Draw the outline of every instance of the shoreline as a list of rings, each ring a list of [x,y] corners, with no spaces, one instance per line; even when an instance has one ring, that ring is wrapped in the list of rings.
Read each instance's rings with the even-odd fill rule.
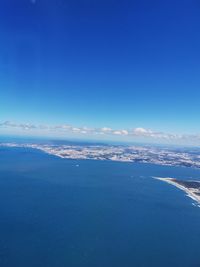
[[[61,159],[85,160],[89,160],[110,161],[117,162],[134,163],[149,164],[161,166],[192,168],[198,170],[200,169],[200,157],[198,162],[188,153],[186,158],[185,153],[182,153],[168,150],[164,151],[153,147],[146,148],[142,147],[106,146],[88,146],[68,145],[37,144],[31,143],[24,143],[20,144],[16,143],[0,143],[0,147],[6,147],[11,148],[15,147],[29,149],[27,148],[38,150],[42,152]],[[177,160],[168,159],[168,153],[172,154]]]
[[[151,177],[157,180],[159,180],[167,183],[172,185],[181,190],[185,192],[187,197],[191,198],[192,199],[198,203],[199,205],[200,203],[200,194],[199,196],[195,193],[195,189],[193,188],[188,188],[185,186],[178,183],[175,178],[165,177],[167,178],[157,177]]]

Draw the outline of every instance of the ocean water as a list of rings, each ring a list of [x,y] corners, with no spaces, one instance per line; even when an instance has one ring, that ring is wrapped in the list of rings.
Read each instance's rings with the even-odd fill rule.
[[[172,177],[188,179],[200,179],[200,170],[186,168],[159,166],[148,164],[139,164],[82,160],[82,161],[60,159],[35,150],[11,148],[0,148],[0,267],[124,267],[175,267],[200,267],[200,208],[192,205],[193,200],[187,197],[183,192],[172,186],[151,178],[151,176]]]

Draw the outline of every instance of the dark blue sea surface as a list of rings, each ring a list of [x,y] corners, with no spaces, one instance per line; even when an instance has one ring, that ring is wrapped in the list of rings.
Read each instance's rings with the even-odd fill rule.
[[[183,191],[165,183],[151,178],[151,176],[172,177],[183,179],[200,179],[200,170],[188,168],[159,166],[147,164],[140,164],[81,160],[83,161],[60,159],[35,150],[14,148],[0,148],[0,267],[134,267],[180,267],[200,267],[200,208],[192,205],[193,200],[187,197]]]

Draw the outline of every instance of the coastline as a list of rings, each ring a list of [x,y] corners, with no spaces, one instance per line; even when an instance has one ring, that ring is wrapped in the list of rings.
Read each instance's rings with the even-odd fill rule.
[[[175,178],[171,178],[169,177],[165,178],[159,177],[151,177],[157,180],[159,180],[167,183],[170,184],[183,191],[186,192],[186,196],[187,196],[195,201],[199,204],[200,204],[200,195],[195,194],[198,192],[193,188],[189,188],[178,183]]]
[[[200,150],[199,152],[199,156],[193,154],[192,151],[183,151],[181,152],[178,150],[166,148],[165,149],[151,146],[147,147],[139,146],[105,145],[87,145],[81,146],[77,144],[70,145],[72,144],[36,143],[18,143],[14,142],[4,143],[0,142],[0,147],[14,147],[35,149],[62,159],[69,159],[80,160],[78,159],[109,161],[151,164],[163,166],[181,167],[188,168],[200,169]]]

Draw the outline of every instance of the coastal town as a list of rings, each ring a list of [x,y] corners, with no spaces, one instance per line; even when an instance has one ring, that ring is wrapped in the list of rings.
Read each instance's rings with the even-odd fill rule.
[[[51,143],[20,143],[10,142],[4,143],[0,143],[0,147],[18,147],[25,148],[36,149],[55,156],[65,159],[76,159],[99,160],[106,160],[124,162],[135,162],[156,164],[160,165],[175,166],[182,166],[187,167],[200,168],[200,150],[193,148],[171,148],[159,146],[149,146],[145,145],[143,146],[135,145],[137,146],[119,145],[110,145],[88,144],[56,144],[55,142]]]

